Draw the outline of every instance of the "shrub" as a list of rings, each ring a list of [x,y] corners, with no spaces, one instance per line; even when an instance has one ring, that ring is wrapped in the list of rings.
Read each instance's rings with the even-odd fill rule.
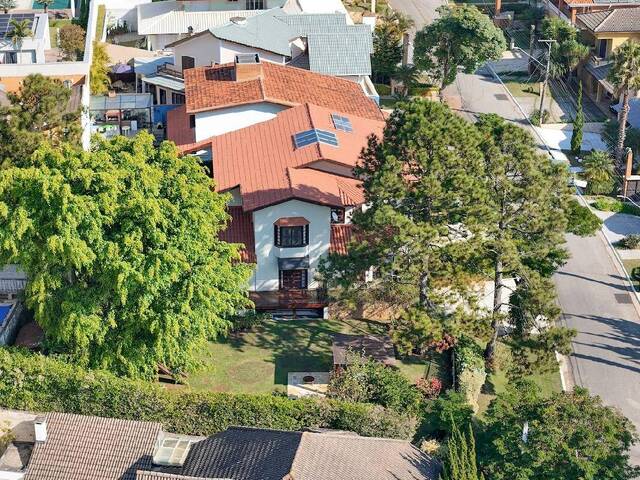
[[[339,372],[332,375],[329,386],[329,395],[334,398],[347,401],[373,403],[402,412],[417,413],[420,403],[420,394],[413,384],[399,371],[368,358],[364,358],[356,353],[348,352],[347,358],[351,357],[349,365]]]
[[[640,234],[630,234],[621,239],[618,244],[621,248],[630,249],[636,249],[640,247]]]
[[[0,352],[0,407],[44,412],[54,411],[147,421],[161,422],[168,431],[194,435],[210,435],[236,425],[292,430],[315,427],[349,430],[362,435],[409,439],[416,433],[415,417],[378,406],[317,398],[305,398],[294,400],[281,396],[201,392],[197,393],[165,389],[156,384],[135,380],[123,379],[103,371],[87,371],[56,359],[3,348]]]
[[[465,394],[450,390],[432,402],[431,413],[430,419],[434,428],[439,431],[449,433],[452,429],[454,424],[468,424],[471,420],[473,416],[473,410],[467,401]]]
[[[84,50],[85,42],[85,31],[81,26],[74,24],[68,24],[59,29],[59,46],[63,53],[66,59],[74,61],[79,58]]]
[[[530,117],[530,121],[533,125],[537,126],[541,126],[543,124],[548,122],[550,115],[548,111],[544,110],[541,117],[539,110],[536,110]]]
[[[269,314],[254,312],[256,311],[250,311],[243,315],[239,315],[233,318],[231,321],[232,324],[231,329],[232,332],[239,332],[251,330],[255,327],[264,322],[270,318]]]
[[[640,216],[640,208],[630,203],[625,203],[618,200],[614,198],[608,197],[598,197],[591,205],[598,210],[604,211],[608,211],[616,213],[623,213],[633,215]]]
[[[485,363],[481,347],[472,339],[462,335],[454,349],[454,364],[458,391],[464,394],[468,403],[472,406],[473,410],[477,411],[479,407],[477,401],[482,387],[486,379]]]
[[[435,378],[428,379],[424,378],[420,378],[416,383],[416,386],[421,393],[428,399],[433,399],[438,397],[442,389],[442,383],[439,379]]]
[[[376,90],[380,96],[386,96],[391,95],[391,88],[389,85],[383,84],[379,84],[379,83],[374,85]]]
[[[602,226],[602,221],[587,207],[582,205],[575,199],[570,199],[566,208],[565,211],[568,221],[567,231],[576,235],[583,236],[587,236],[594,235]]]

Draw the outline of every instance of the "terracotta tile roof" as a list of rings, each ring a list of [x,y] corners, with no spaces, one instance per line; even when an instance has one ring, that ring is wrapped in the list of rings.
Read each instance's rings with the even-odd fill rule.
[[[353,230],[353,224],[332,224],[331,227],[329,253],[335,254],[346,255],[348,252],[348,246],[351,241]]]
[[[262,78],[235,82],[235,64],[225,64],[212,67],[198,67],[184,71],[186,107],[188,113],[213,110],[228,107],[265,101],[282,105],[293,106],[309,103],[337,110],[344,113],[374,120],[384,120],[382,112],[374,101],[365,96],[358,83],[293,67],[262,61]]]
[[[237,243],[245,245],[241,252],[241,258],[243,262],[250,263],[256,263],[254,232],[252,216],[252,212],[243,212],[242,207],[236,206],[230,206],[227,211],[231,217],[228,227],[224,231],[220,232],[220,239],[229,243]]]
[[[186,111],[186,106],[183,105],[167,112],[167,139],[172,141],[180,146],[187,146],[191,144],[195,144],[195,129],[190,127],[189,116]]]
[[[135,480],[137,469],[150,469],[155,444],[162,425],[158,423],[146,422],[59,413],[50,413],[46,415],[47,425],[47,438],[45,442],[35,444],[26,472],[25,480]]]
[[[364,201],[363,193],[356,180],[335,174],[330,170],[332,163],[336,174],[339,169],[347,176],[351,168],[357,164],[361,152],[371,134],[381,135],[384,122],[347,115],[353,127],[353,132],[336,131],[330,114],[341,112],[313,105],[302,105],[282,112],[274,119],[221,135],[182,149],[186,152],[193,151],[210,144],[213,157],[213,173],[218,191],[225,191],[239,186],[243,202],[243,211],[251,211],[290,199],[297,198],[332,206],[358,205]],[[293,140],[294,134],[316,128],[329,131],[337,135],[338,147],[316,142],[296,149]]]

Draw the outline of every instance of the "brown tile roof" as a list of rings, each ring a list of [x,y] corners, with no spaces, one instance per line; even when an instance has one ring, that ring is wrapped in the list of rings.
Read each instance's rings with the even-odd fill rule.
[[[224,231],[220,232],[220,239],[229,243],[237,243],[245,245],[241,252],[241,258],[243,262],[250,263],[256,263],[254,236],[254,228],[251,212],[243,212],[242,207],[236,206],[227,207],[231,218],[228,226]]]
[[[210,146],[213,157],[213,173],[218,191],[226,191],[239,186],[243,202],[243,211],[251,211],[294,198],[332,206],[358,205],[364,201],[363,193],[357,180],[326,172],[327,166],[323,166],[324,171],[314,168],[316,163],[322,161],[329,165],[334,164],[346,173],[357,164],[361,152],[371,134],[381,136],[384,122],[348,115],[354,131],[348,132],[335,130],[331,116],[336,110],[307,104],[280,112],[276,118],[215,137],[182,149],[187,152]],[[296,148],[293,141],[294,134],[316,128],[335,133],[338,140],[338,147],[316,142],[303,147]]]
[[[46,415],[47,421],[47,438],[45,442],[36,443],[25,476],[25,480],[136,480],[136,470],[151,468],[153,451],[161,427],[159,423],[146,422],[59,413],[50,413]]]
[[[332,224],[331,227],[329,252],[335,254],[346,255],[348,252],[348,245],[352,239],[353,225],[351,224]]]
[[[293,67],[262,61],[262,78],[239,82],[235,81],[235,64],[225,64],[212,67],[198,67],[184,71],[186,106],[187,113],[213,110],[228,107],[265,101],[288,106],[293,106],[309,103],[333,109],[340,112],[374,120],[384,120],[382,112],[374,101],[365,96],[358,83]]]

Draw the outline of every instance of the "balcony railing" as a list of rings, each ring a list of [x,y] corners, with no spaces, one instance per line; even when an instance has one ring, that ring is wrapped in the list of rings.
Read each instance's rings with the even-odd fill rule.
[[[157,68],[157,73],[160,74],[164,74],[178,78],[183,79],[184,77],[183,72],[174,68],[168,64],[162,64],[164,65],[159,65]]]

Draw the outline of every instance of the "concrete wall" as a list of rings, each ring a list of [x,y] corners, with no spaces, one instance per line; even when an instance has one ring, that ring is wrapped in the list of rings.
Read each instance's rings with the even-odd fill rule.
[[[195,130],[196,142],[207,138],[243,128],[251,125],[269,120],[275,117],[278,113],[287,107],[266,102],[261,103],[227,108],[206,112],[196,113],[196,126]]]
[[[277,290],[279,286],[279,277],[278,258],[282,256],[287,258],[309,256],[310,265],[308,278],[310,289],[318,288],[318,282],[314,280],[320,258],[328,253],[330,242],[330,209],[331,208],[297,200],[291,200],[256,211],[253,215],[254,226],[255,248],[257,259],[256,269],[252,281],[252,289],[259,291]],[[305,217],[309,222],[309,243],[307,247],[291,248],[280,248],[274,246],[274,223],[279,219],[284,217]]]

